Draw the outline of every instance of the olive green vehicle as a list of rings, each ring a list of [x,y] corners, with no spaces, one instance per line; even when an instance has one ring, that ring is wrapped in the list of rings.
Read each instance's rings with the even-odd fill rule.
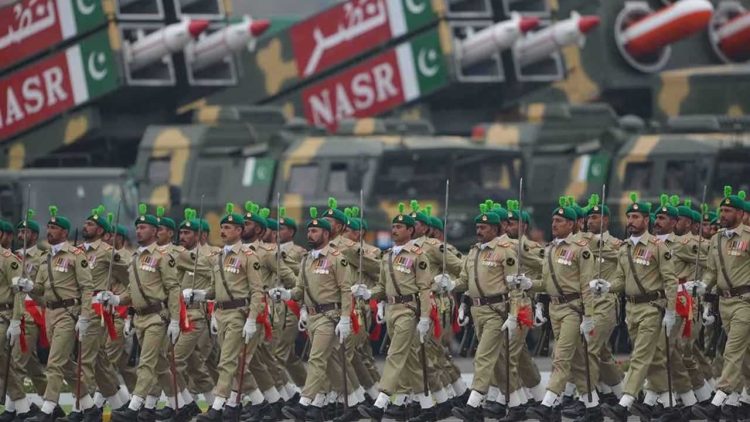
[[[477,212],[476,204],[487,198],[516,197],[518,182],[523,170],[520,152],[517,147],[484,145],[463,137],[435,136],[429,123],[370,119],[344,121],[334,135],[323,133],[295,120],[286,121],[280,111],[261,107],[229,107],[215,110],[211,115],[196,115],[197,124],[149,126],[140,144],[134,172],[142,202],[167,206],[172,214],[179,217],[185,207],[199,208],[203,197],[204,216],[215,228],[227,201],[232,201],[239,207],[248,199],[270,208],[274,216],[277,193],[288,215],[301,223],[307,220],[307,207],[314,206],[325,209],[329,195],[336,197],[341,207],[359,204],[360,189],[364,194],[364,214],[369,223],[370,239],[383,248],[390,244],[390,220],[397,211],[398,203],[416,199],[423,206],[432,205],[435,215],[442,215],[446,179],[451,179],[448,233],[451,242],[459,246],[467,246],[474,241],[473,219]],[[299,231],[299,240],[304,242],[304,231]],[[215,241],[219,233],[212,233]]]

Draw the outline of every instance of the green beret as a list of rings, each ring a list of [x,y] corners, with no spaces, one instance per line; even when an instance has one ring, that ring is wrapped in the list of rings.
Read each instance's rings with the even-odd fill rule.
[[[69,220],[65,217],[57,215],[58,211],[57,206],[51,205],[49,208],[50,220],[49,218],[48,224],[55,225],[65,230],[70,230],[71,224]],[[12,232],[12,225],[11,230]]]
[[[626,213],[637,212],[645,215],[649,215],[651,210],[651,204],[643,201],[638,201],[638,195],[634,192],[630,192],[630,198],[632,203],[627,207]]]
[[[689,199],[685,199],[682,205],[677,206],[678,216],[688,218],[695,221],[695,216],[696,212],[692,208],[692,201]],[[700,221],[700,213],[698,213],[698,220],[696,221]]]
[[[286,226],[295,230],[297,229],[297,225],[296,221],[291,218],[286,216],[286,211],[285,207],[280,207],[278,212],[279,216],[278,215],[279,219],[278,221],[280,225]]]
[[[658,208],[654,210],[654,214],[657,215],[663,214],[676,219],[679,215],[679,211],[677,207],[679,203],[679,198],[677,195],[673,195],[670,197],[666,194],[660,194],[660,204]]]
[[[274,231],[278,231],[278,227],[279,227],[277,220],[269,218],[266,220],[267,224],[267,228]]]
[[[362,218],[358,218],[359,221],[361,225],[361,227],[363,231],[367,231],[369,228],[368,224],[366,219]]]
[[[39,234],[40,230],[39,224],[33,219],[35,212],[33,209],[29,209],[27,213],[27,218],[19,222],[15,228],[20,229],[27,227],[32,231]]]
[[[500,219],[499,215],[489,211],[485,202],[479,205],[480,210],[480,214],[475,217],[474,222],[476,224],[485,224],[496,225],[500,224]]]
[[[210,225],[207,220],[203,219],[200,219],[200,223],[202,228],[202,231],[206,233],[210,233],[210,229],[211,229]]]
[[[105,214],[106,210],[103,205],[99,205],[99,206],[91,210],[91,214],[86,219],[92,221],[96,224],[103,228],[105,232],[112,232],[111,223],[107,219]]]
[[[701,222],[701,213],[697,211],[693,210],[692,211],[692,216],[691,218],[694,223]]]
[[[650,213],[649,215],[648,213],[649,219],[649,221],[652,226],[656,221],[656,214],[654,213]]]
[[[129,234],[128,231],[127,227],[123,225],[117,225],[116,228],[116,234],[124,237],[127,238]]]
[[[177,226],[175,221],[169,217],[165,217],[165,211],[164,207],[159,206],[157,209],[156,215],[159,225],[175,231],[177,230]]]
[[[348,207],[344,209],[344,214],[346,215],[348,222],[348,227],[354,231],[358,231],[362,229],[361,221],[358,217],[359,213],[359,207],[352,207],[350,208]]]
[[[506,206],[508,209],[507,213],[508,217],[508,220],[513,220],[518,221],[519,217],[524,223],[528,224],[530,221],[530,215],[525,211],[520,211],[519,209],[520,205],[519,201],[515,200],[506,200]]]
[[[244,226],[245,220],[243,216],[239,214],[234,212],[234,203],[227,203],[225,209],[226,213],[225,214],[220,221],[220,224],[231,224],[235,225]],[[264,220],[264,228],[265,226],[265,217]]]
[[[0,220],[0,232],[5,233],[12,233],[14,232],[13,227],[10,223],[4,220]]]
[[[574,197],[572,196],[567,196],[569,207],[573,209],[576,214],[578,220],[579,219],[585,218],[586,214],[586,213],[583,208],[578,205]]]
[[[349,228],[354,231],[360,231],[362,228],[360,219],[356,218],[350,218],[349,221]]]
[[[318,218],[318,211],[316,207],[310,207],[309,211],[311,219],[308,223],[307,226],[308,229],[312,227],[320,228],[326,230],[330,232],[332,229],[331,224],[324,218]]]
[[[419,204],[417,200],[410,200],[410,204],[412,211],[409,215],[416,221],[419,221],[428,226],[431,224],[431,218],[427,213],[420,209]]]
[[[444,229],[444,221],[439,218],[435,216],[431,216],[432,227],[438,230],[443,231]]]
[[[571,197],[565,196],[559,197],[559,206],[554,210],[553,215],[554,216],[556,215],[575,222],[578,218],[578,214],[572,206],[571,208]]]
[[[329,217],[334,219],[340,222],[345,225],[348,225],[348,220],[344,212],[337,208],[337,202],[335,198],[329,196],[328,200],[328,204],[329,208],[325,211],[324,217]]]
[[[136,219],[134,224],[137,226],[139,224],[148,224],[153,226],[157,228],[159,227],[159,222],[155,215],[147,214],[147,205],[142,203],[138,207],[139,213],[139,217]]]
[[[744,191],[741,191],[736,194],[732,194],[732,186],[724,186],[724,198],[719,205],[723,206],[727,206],[735,208],[744,211],[746,210],[746,205],[745,201],[746,195]]]
[[[245,210],[244,219],[252,221],[259,225],[263,228],[267,228],[267,218],[270,213],[265,213],[265,211],[261,210],[259,205],[251,201],[245,201]]]
[[[610,212],[608,207],[604,204],[600,204],[600,196],[595,193],[590,196],[586,210],[586,216],[591,216],[589,215],[596,214],[601,215],[603,210],[605,216],[610,216]]]
[[[405,208],[404,203],[398,203],[399,214],[392,219],[392,224],[403,224],[409,227],[413,227],[415,223],[414,218],[408,214],[404,214]]]
[[[718,212],[715,211],[711,211],[707,213],[708,219],[711,225],[718,225],[719,223],[719,216]]]
[[[181,222],[179,228],[181,229],[185,229],[197,232],[201,230],[200,225],[201,227],[201,222],[197,218],[197,213],[194,209],[186,208],[184,212],[185,219]]]

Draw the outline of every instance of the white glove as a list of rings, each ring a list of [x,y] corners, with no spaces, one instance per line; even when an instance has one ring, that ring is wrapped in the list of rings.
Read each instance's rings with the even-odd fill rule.
[[[101,291],[95,295],[95,299],[97,302],[106,305],[116,306],[120,304],[120,296],[116,295],[109,291]]]
[[[27,293],[32,291],[34,284],[30,279],[22,277],[12,277],[12,287],[17,291],[22,291]]]
[[[308,314],[307,310],[305,306],[302,306],[300,310],[300,315],[298,323],[298,331],[303,332],[307,330]]]
[[[417,325],[417,330],[419,334],[421,343],[424,343],[425,339],[426,336],[429,331],[430,327],[430,319],[426,317],[420,317],[419,321]]]
[[[207,291],[198,289],[184,289],[182,293],[185,303],[189,304],[193,302],[206,302],[206,297]]]
[[[594,279],[589,282],[589,288],[592,293],[596,296],[600,296],[606,294],[610,291],[611,287],[611,283],[603,279]]]
[[[376,323],[381,325],[385,323],[384,313],[385,309],[385,301],[381,301],[377,303]]]
[[[343,343],[347,337],[351,334],[351,318],[348,316],[341,316],[338,323],[335,328],[335,334],[338,336],[340,343]]]
[[[535,313],[534,326],[537,327],[544,325],[547,321],[547,319],[544,315],[544,304],[542,303],[536,303],[535,306]]]
[[[712,314],[711,309],[711,305],[709,304],[705,304],[702,316],[702,322],[703,326],[709,326],[715,323],[715,316]]]
[[[356,284],[351,286],[351,290],[352,294],[355,298],[360,298],[364,300],[369,300],[371,297],[371,293],[365,284]]]
[[[676,318],[674,310],[666,310],[663,318],[662,325],[665,329],[667,335],[668,337],[671,333],[672,328],[674,327]]]
[[[180,334],[180,330],[179,321],[175,320],[170,320],[170,322],[167,329],[167,335],[172,344],[176,344]]]
[[[455,284],[451,278],[447,274],[443,273],[436,276],[434,278],[433,290],[440,292],[450,292],[455,288]]]
[[[511,341],[514,337],[518,327],[517,317],[514,315],[510,315],[506,320],[502,326],[500,330],[507,330],[509,339]]]
[[[11,348],[17,343],[20,337],[21,333],[21,329],[20,327],[21,321],[14,319],[10,321],[10,324],[6,332],[6,338]]]
[[[247,319],[244,325],[243,330],[243,337],[245,344],[249,343],[256,333],[257,331],[257,323],[255,319],[251,317]]]
[[[523,274],[517,276],[513,275],[506,276],[506,282],[509,288],[517,288],[521,290],[527,290],[532,287],[532,283],[531,279],[527,277]]]
[[[211,314],[210,329],[210,333],[213,335],[217,335],[219,331],[218,326],[218,322],[216,318],[216,314],[215,312]]]
[[[75,327],[75,331],[79,340],[83,339],[84,336],[86,331],[89,326],[90,322],[88,318],[81,316],[79,316],[78,320],[76,323]]]
[[[123,328],[123,334],[125,338],[129,338],[132,337],[133,332],[132,327],[132,319],[129,315],[125,320]]]
[[[286,301],[291,300],[291,291],[287,289],[276,287],[278,288],[273,288],[268,291],[269,297],[270,295],[273,300],[277,301]]]
[[[464,302],[459,305],[457,316],[457,321],[459,326],[467,326],[470,320],[466,314],[467,306]]]
[[[684,287],[689,294],[696,296],[700,296],[705,295],[707,287],[705,283],[699,280],[695,281],[688,281],[684,283]]]
[[[595,321],[592,317],[583,316],[579,329],[581,334],[582,334],[588,343],[590,341],[595,327]]]

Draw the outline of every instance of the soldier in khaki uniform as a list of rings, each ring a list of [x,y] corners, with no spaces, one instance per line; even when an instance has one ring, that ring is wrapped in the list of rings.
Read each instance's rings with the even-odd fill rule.
[[[137,337],[141,345],[141,353],[137,371],[137,381],[127,408],[113,411],[111,420],[125,422],[155,420],[155,408],[158,397],[150,394],[156,385],[165,390],[171,408],[178,408],[183,404],[180,397],[175,404],[175,393],[169,372],[163,368],[168,368],[166,352],[168,342],[175,344],[180,333],[179,317],[180,313],[180,292],[174,257],[168,253],[159,251],[156,243],[159,224],[156,216],[147,213],[147,205],[139,204],[139,216],[134,223],[139,246],[129,263],[130,268],[128,289],[120,295],[116,295],[110,291],[104,291],[97,294],[96,299],[106,306],[131,305],[135,310],[135,316],[133,320]]]
[[[395,245],[385,253],[381,260],[378,284],[371,291],[364,285],[357,285],[354,289],[355,297],[360,297],[367,300],[371,297],[377,300],[387,299],[385,317],[391,342],[380,382],[380,392],[373,405],[360,405],[359,410],[362,415],[378,421],[382,420],[385,409],[391,401],[391,394],[395,394],[392,401],[394,405],[402,405],[409,393],[417,394],[422,413],[431,413],[435,416],[430,410],[434,405],[432,396],[420,386],[412,391],[404,387],[401,381],[409,357],[413,352],[412,342],[424,341],[430,329],[429,308],[429,300],[433,277],[429,269],[429,260],[421,249],[410,241],[414,235],[414,218],[404,212],[404,204],[399,204],[399,214],[392,221],[392,238]]]
[[[346,259],[330,242],[331,225],[325,218],[318,218],[317,209],[313,207],[310,211],[311,220],[307,226],[307,238],[312,250],[302,258],[297,285],[292,290],[275,286],[268,294],[277,301],[295,300],[305,305],[309,318],[300,322],[307,329],[311,345],[308,363],[308,375],[298,403],[294,405],[283,406],[284,416],[298,420],[323,421],[322,408],[325,404],[325,395],[329,380],[335,389],[343,391],[340,385],[343,380],[333,373],[330,363],[331,354],[340,353],[341,346],[352,333],[351,318],[352,301],[350,288],[352,279],[351,268]],[[347,399],[352,407],[359,401],[351,391]],[[354,372],[349,365],[346,377],[353,376]],[[348,418],[347,414],[340,418]]]
[[[486,204],[480,204],[480,214],[474,219],[478,243],[471,247],[455,287],[458,292],[467,291],[473,305],[471,309],[478,340],[477,350],[474,359],[474,378],[466,407],[458,407],[453,410],[454,415],[464,421],[472,421],[483,420],[482,402],[487,393],[494,374],[494,369],[500,361],[504,366],[506,361],[505,331],[510,324],[505,324],[505,320],[515,320],[515,310],[511,303],[510,291],[506,283],[506,276],[514,275],[517,270],[517,256],[510,242],[501,240],[499,233],[501,216],[488,210]],[[522,403],[517,391],[521,386],[516,376],[507,392],[506,385],[500,385],[506,397],[510,397],[511,408],[517,410]]]
[[[722,228],[710,241],[706,270],[703,276],[703,281],[696,281],[690,288],[695,287],[699,292],[709,290],[716,286],[719,294],[719,309],[727,338],[723,356],[724,362],[721,376],[716,383],[716,392],[711,403],[694,406],[692,411],[697,417],[713,421],[723,417],[721,406],[725,405],[725,413],[730,419],[738,417],[739,409],[738,397],[743,387],[742,367],[747,358],[747,339],[750,334],[750,304],[747,300],[750,289],[750,227],[742,223],[745,216],[745,193],[732,194],[732,188],[727,186],[724,192],[724,198],[721,202],[719,218]]]
[[[675,304],[677,281],[672,255],[667,246],[647,232],[651,208],[650,204],[638,201],[636,194],[631,194],[632,202],[627,209],[627,229],[630,235],[620,248],[618,258],[618,268],[613,279],[609,281],[598,279],[589,284],[593,292],[600,294],[625,291],[626,319],[633,344],[629,368],[624,381],[623,395],[617,405],[604,405],[603,412],[615,421],[625,421],[629,410],[637,415],[650,418],[651,412],[646,406],[635,401],[648,375],[653,382],[648,385],[651,390],[660,395],[659,400],[665,407],[669,407],[670,401],[667,390],[665,343],[665,333],[671,333],[675,323]],[[666,409],[667,417],[675,416],[673,409]]]
[[[69,219],[57,215],[57,206],[50,206],[50,219],[47,226],[47,239],[51,248],[42,256],[43,266],[38,272],[34,284],[28,279],[19,279],[18,285],[25,291],[37,296],[43,296],[46,306],[46,326],[50,347],[46,370],[48,382],[44,397],[44,402],[40,413],[28,420],[35,422],[50,422],[54,420],[53,412],[58,402],[64,378],[73,378],[74,370],[70,356],[75,347],[76,339],[82,340],[91,322],[90,315],[91,305],[94,289],[88,264],[84,252],[67,242],[67,237],[71,226]],[[85,422],[101,420],[101,411],[95,406],[84,379],[80,379],[81,396],[78,398]]]
[[[574,358],[594,360],[590,348],[585,355],[582,341],[589,341],[596,326],[593,297],[588,290],[588,283],[594,279],[594,260],[587,241],[573,235],[573,229],[577,223],[578,215],[572,205],[561,198],[560,205],[554,212],[552,218],[552,232],[554,239],[545,252],[542,280],[536,283],[536,290],[546,291],[550,298],[550,316],[555,337],[555,346],[552,365],[553,369],[544,398],[541,403],[528,409],[527,416],[543,421],[551,421],[556,417],[553,408],[564,391],[566,382],[571,376],[571,364]],[[603,421],[597,392],[593,389],[598,375],[592,372],[590,382],[581,382],[576,386],[586,407],[585,416],[580,421]],[[522,289],[528,286],[528,282],[520,277],[516,278]],[[592,391],[588,391],[588,385],[592,386]]]

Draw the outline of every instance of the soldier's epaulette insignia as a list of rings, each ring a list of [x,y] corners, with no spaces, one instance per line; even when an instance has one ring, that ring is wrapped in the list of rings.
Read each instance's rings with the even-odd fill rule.
[[[69,251],[75,255],[83,254],[84,252],[82,248],[80,247],[75,246],[71,246],[69,250]]]
[[[112,250],[112,246],[108,244],[104,243],[104,250],[106,251],[110,251]]]
[[[504,248],[508,248],[512,246],[513,245],[509,242],[502,242],[497,245]]]
[[[657,244],[662,243],[658,238],[654,237],[650,239],[649,238],[649,243]]]
[[[439,245],[441,242],[438,240],[433,238],[430,238],[426,239],[425,243],[432,245]]]
[[[423,253],[422,249],[418,246],[416,245],[412,245],[409,250],[414,253],[418,255],[420,255]]]
[[[342,238],[342,243],[347,246],[350,247],[355,245],[355,242],[347,238]],[[334,246],[335,248],[335,245]]]
[[[260,244],[261,248],[266,250],[267,251],[271,252],[275,250],[275,244]]]
[[[582,247],[584,247],[588,245],[589,241],[585,239],[582,239],[574,241],[574,243]]]
[[[244,254],[248,256],[254,255],[254,249],[249,248],[245,248],[247,249],[244,249]]]
[[[179,252],[183,252],[187,250],[182,246],[180,245],[178,245],[174,247],[175,251]]]
[[[247,249],[255,251],[256,250],[255,245],[249,245],[248,244]]]
[[[684,237],[684,238],[680,240],[680,243],[684,245],[686,245],[690,243],[691,239],[687,237]]]
[[[334,256],[337,256],[341,254],[339,250],[334,248],[331,248],[330,254]]]
[[[6,257],[10,257],[12,254],[9,250],[5,250],[3,253],[3,256]]]
[[[616,238],[611,238],[612,243],[616,246],[614,247],[620,247],[620,246],[625,243],[621,240]]]

